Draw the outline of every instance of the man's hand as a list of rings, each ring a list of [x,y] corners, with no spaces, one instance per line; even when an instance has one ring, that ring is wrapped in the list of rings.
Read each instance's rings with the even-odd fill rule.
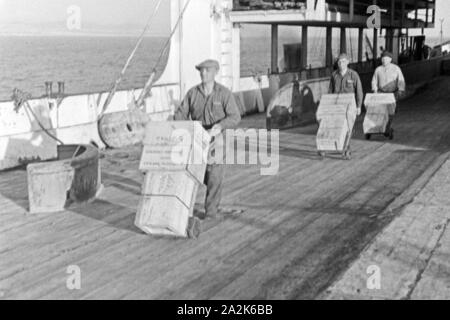
[[[210,137],[215,137],[221,134],[222,130],[222,128],[220,124],[215,124],[211,129],[209,132],[209,134],[212,136]]]
[[[397,101],[398,100],[402,98],[405,94],[405,91],[398,91],[395,93],[395,97]]]

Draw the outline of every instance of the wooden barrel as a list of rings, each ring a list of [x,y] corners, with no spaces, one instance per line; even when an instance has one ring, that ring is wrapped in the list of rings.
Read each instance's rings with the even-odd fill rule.
[[[74,175],[71,187],[69,193],[69,197],[72,201],[79,202],[86,202],[94,199],[101,184],[101,175],[98,149],[90,145],[82,145],[75,156],[69,160],[71,166],[74,170]]]
[[[99,133],[101,138],[105,145],[111,148],[119,148],[142,143],[144,136],[146,123],[148,122],[148,115],[143,111],[135,108],[130,110],[105,114],[102,117],[99,121]]]

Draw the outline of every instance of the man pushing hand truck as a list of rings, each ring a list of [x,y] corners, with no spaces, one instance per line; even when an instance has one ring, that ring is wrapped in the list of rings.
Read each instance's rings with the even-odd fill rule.
[[[394,94],[396,105],[399,99],[404,95],[406,86],[404,77],[400,67],[392,63],[392,52],[384,51],[381,56],[382,65],[376,69],[372,79],[372,90],[374,94],[383,93],[390,93]],[[384,133],[385,137],[393,138],[394,131],[392,127],[393,117],[397,113],[398,105],[394,108],[394,112],[389,112],[387,124]],[[366,140],[371,138],[371,133],[365,131]],[[371,112],[367,109],[367,113]]]

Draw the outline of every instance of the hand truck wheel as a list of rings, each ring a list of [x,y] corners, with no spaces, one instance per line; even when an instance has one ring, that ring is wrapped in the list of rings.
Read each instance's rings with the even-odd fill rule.
[[[393,138],[393,130],[394,132],[393,128],[389,127],[390,128],[387,128],[384,134],[385,137],[391,139],[391,135]]]
[[[392,140],[394,139],[394,129],[391,128],[390,132],[389,133],[389,139]]]
[[[188,238],[195,239],[196,239],[199,237],[201,230],[201,222],[199,218],[195,217],[189,217],[187,229],[187,234]]]
[[[351,151],[349,150],[345,150],[347,151],[344,151],[343,155],[343,159],[346,160],[350,160],[351,158]]]

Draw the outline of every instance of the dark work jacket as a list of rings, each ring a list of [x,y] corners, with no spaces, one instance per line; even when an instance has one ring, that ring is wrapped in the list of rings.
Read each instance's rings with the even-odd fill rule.
[[[340,74],[339,70],[333,72],[331,76],[329,88],[329,93],[335,94],[344,93],[354,93],[355,95],[357,107],[361,109],[363,102],[363,97],[364,99],[363,93],[362,84],[359,76],[357,72],[349,68],[344,76]]]
[[[212,93],[208,95],[205,93],[201,84],[190,89],[179,107],[176,111],[174,116],[174,120],[189,120],[200,121],[205,129],[210,130],[214,124],[220,124],[223,129],[231,129],[238,125],[241,119],[240,113],[233,95],[231,91],[224,86],[215,82]]]

